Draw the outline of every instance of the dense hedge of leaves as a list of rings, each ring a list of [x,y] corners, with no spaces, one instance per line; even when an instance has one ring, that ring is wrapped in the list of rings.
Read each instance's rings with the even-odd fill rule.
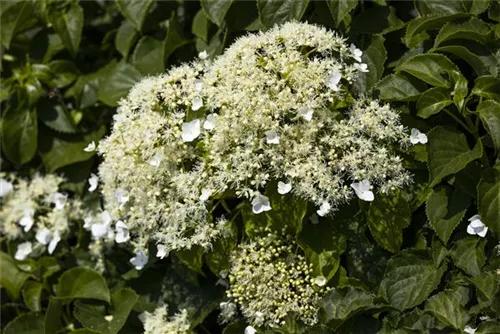
[[[492,0],[456,1],[376,1],[336,0],[318,1],[272,0],[243,1],[229,0],[174,1],[1,1],[1,108],[2,170],[28,175],[34,172],[57,173],[66,177],[65,188],[88,202],[100,200],[86,192],[86,180],[99,164],[99,157],[83,150],[91,140],[97,141],[107,134],[117,102],[144,76],[160,73],[172,66],[192,59],[204,49],[214,58],[239,36],[291,20],[309,21],[338,31],[363,50],[363,60],[371,70],[355,82],[353,94],[363,94],[387,101],[402,113],[403,125],[428,133],[428,145],[412,146],[404,161],[415,182],[391,197],[378,196],[370,203],[354,201],[317,225],[305,224],[306,211],[282,209],[288,214],[256,219],[241,215],[235,223],[240,235],[260,224],[297,224],[298,240],[309,260],[329,279],[331,290],[321,302],[320,325],[311,329],[289,317],[284,327],[266,332],[272,333],[462,333],[467,325],[478,328],[476,333],[500,333],[500,303],[498,239],[500,232],[500,103],[500,2]],[[218,269],[238,240],[216,244],[209,254],[193,251],[175,254],[162,261],[152,259],[143,272],[131,268],[129,251],[121,247],[106,255],[108,270],[100,276],[86,256],[81,239],[53,256],[21,261],[13,260],[14,246],[3,238],[1,243],[2,329],[6,334],[41,333],[142,333],[138,313],[154,310],[160,287],[168,276],[169,311],[188,309],[193,330],[198,333],[242,333],[247,324],[240,322],[224,326],[217,323],[218,307],[225,290],[217,284]],[[490,229],[485,238],[467,234],[467,219],[477,214]]]

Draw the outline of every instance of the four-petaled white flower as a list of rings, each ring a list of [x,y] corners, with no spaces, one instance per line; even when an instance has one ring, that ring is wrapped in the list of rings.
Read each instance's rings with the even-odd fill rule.
[[[200,134],[200,119],[196,119],[192,121],[187,123],[183,123],[182,128],[182,138],[184,142],[191,142],[195,140]]]
[[[351,186],[354,190],[356,194],[361,200],[368,201],[373,201],[374,199],[374,195],[372,191],[369,189],[371,189],[371,185],[370,181],[365,179],[360,182],[356,183],[352,183]]]
[[[254,214],[258,214],[266,211],[270,211],[272,209],[270,203],[269,198],[263,195],[257,194],[253,199],[251,203],[252,205],[252,210]]]
[[[38,230],[35,236],[36,240],[41,244],[43,245],[47,245],[50,241],[52,239],[52,235],[50,231],[49,230],[45,228],[42,228]]]
[[[357,69],[361,72],[369,72],[367,64],[363,63],[356,63],[355,62],[354,67]]]
[[[326,285],[327,281],[327,279],[323,276],[317,276],[316,278],[315,276],[314,283],[317,285],[321,287],[325,285]]]
[[[212,194],[212,190],[204,188],[204,189],[201,190],[201,195],[199,197],[200,200],[204,202],[205,201],[207,201]]]
[[[116,200],[120,203],[120,209],[122,209],[129,200],[129,196],[126,190],[120,188],[116,190],[115,195]]]
[[[88,146],[84,148],[84,151],[87,152],[91,152],[95,151],[96,147],[96,145],[95,141],[92,141],[92,142],[88,144]]]
[[[158,244],[157,246],[157,250],[156,257],[162,259],[166,256],[168,256],[168,252],[165,246],[165,245]]]
[[[331,210],[331,206],[328,202],[324,202],[316,212],[318,215],[322,217],[327,215]]]
[[[34,213],[32,209],[25,209],[24,212],[24,216],[20,219],[18,223],[19,225],[24,227],[24,232],[29,232],[32,227],[34,223],[34,218],[33,220]]]
[[[197,96],[193,98],[192,103],[192,110],[195,111],[199,110],[203,105],[203,101],[201,97]]]
[[[133,256],[130,260],[130,263],[134,266],[136,270],[142,270],[147,263],[148,262],[148,258],[142,250],[137,250],[135,254],[136,254],[134,258]]]
[[[475,334],[477,329],[470,327],[472,326],[467,325],[464,329],[464,332],[470,334]]]
[[[88,191],[91,192],[95,191],[97,189],[98,185],[98,183],[99,179],[97,175],[93,173],[91,173],[91,175],[89,179],[88,178],[89,186]]]
[[[28,241],[18,245],[14,258],[17,260],[21,261],[27,258],[28,256],[32,251],[32,243]]]
[[[52,195],[51,201],[55,204],[55,209],[58,210],[63,210],[67,202],[68,196],[67,194],[64,194],[57,192],[53,194]]]
[[[113,232],[111,228],[112,219],[111,216],[107,210],[103,210],[100,215],[101,218],[101,222],[93,222],[90,228],[91,230],[92,237],[97,240],[105,236],[109,238],[113,238]]]
[[[269,144],[279,144],[280,142],[280,138],[276,130],[273,129],[265,132],[266,138],[266,143]]]
[[[363,53],[360,49],[358,49],[353,43],[352,45],[351,43],[350,48],[351,53],[352,51],[353,57],[357,62],[361,62],[362,61],[361,57]]]
[[[205,50],[201,52],[198,55],[199,58],[203,60],[207,58],[208,58],[208,54]]]
[[[119,220],[116,224],[115,226],[116,230],[116,234],[115,241],[118,243],[123,243],[129,240],[130,239],[129,230],[127,226],[123,221]]]
[[[194,90],[197,92],[201,92],[203,87],[203,81],[200,79],[195,79],[194,84]]]
[[[61,238],[59,231],[56,230],[53,235],[51,240],[48,246],[48,253],[51,254],[52,254],[57,246],[58,243],[60,242]]]
[[[212,114],[208,114],[205,121],[203,126],[205,130],[212,130],[215,128],[217,119],[217,114],[216,114],[210,113]]]
[[[289,193],[291,191],[292,187],[291,183],[285,183],[281,181],[279,181],[278,184],[278,193],[283,195]]]
[[[417,129],[416,128],[412,128],[411,130],[410,141],[413,144],[419,144],[417,143],[425,144],[428,142],[428,138],[427,138],[426,134],[422,133]]]
[[[257,333],[256,329],[252,326],[247,326],[245,329],[244,334],[255,334]]]
[[[164,154],[162,153],[158,153],[149,160],[147,162],[150,166],[155,167],[159,167],[162,160],[163,160],[164,156]]]
[[[334,91],[338,91],[339,89],[337,85],[340,81],[342,76],[340,72],[331,72],[328,76],[326,80],[326,86]]]
[[[470,222],[467,228],[467,233],[471,234],[472,235],[477,235],[481,237],[485,237],[487,233],[488,229],[488,227],[483,224],[479,215],[476,214],[467,220],[470,221]]]
[[[311,122],[314,110],[314,109],[308,106],[302,106],[298,111],[298,115],[302,117],[304,119]]]
[[[3,197],[7,195],[13,191],[13,187],[12,183],[2,178],[0,178],[0,197]]]

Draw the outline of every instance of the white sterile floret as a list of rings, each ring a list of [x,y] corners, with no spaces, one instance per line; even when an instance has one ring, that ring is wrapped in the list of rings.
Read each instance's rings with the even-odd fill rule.
[[[97,175],[93,173],[91,173],[91,175],[89,179],[88,178],[89,186],[88,191],[91,192],[95,191],[97,189],[98,185],[98,183],[99,179]]]
[[[314,283],[320,287],[325,286],[327,282],[327,279],[323,276],[316,276],[314,280]]]
[[[467,233],[473,235],[477,235],[481,237],[485,237],[487,233],[488,229],[488,227],[483,223],[482,222],[480,216],[476,214],[467,220],[470,222],[467,228]]]
[[[339,89],[338,85],[342,77],[342,74],[339,72],[335,71],[335,72],[330,73],[326,79],[326,86],[332,90],[334,91],[338,91]]]
[[[353,57],[357,62],[361,62],[362,61],[361,57],[363,53],[360,49],[358,49],[355,45],[351,43],[350,48],[349,48],[352,53]]]
[[[24,227],[24,232],[29,232],[31,229],[34,223],[34,217],[33,219],[34,214],[33,210],[27,209],[24,210],[24,215],[19,221],[19,225]]]
[[[139,250],[137,250],[135,254],[135,256],[130,259],[130,263],[134,266],[136,270],[142,270],[147,263],[148,262],[148,258],[144,252],[145,251]]]
[[[47,245],[50,241],[52,239],[52,235],[50,231],[49,230],[45,228],[42,228],[38,230],[36,234],[36,239],[39,243],[43,245]]]
[[[56,248],[58,244],[61,240],[61,237],[59,231],[56,230],[53,235],[51,240],[50,241],[47,249],[49,254],[52,254]]]
[[[279,181],[278,184],[278,193],[283,195],[288,193],[290,192],[292,188],[292,184],[290,182],[286,183]]]
[[[410,141],[414,145],[419,143],[424,144],[426,144],[428,141],[426,134],[422,133],[417,129],[416,128],[412,128],[411,130]]]
[[[130,198],[127,191],[124,189],[120,188],[116,190],[115,194],[115,198],[118,203],[119,203],[120,207],[121,210],[129,200]]]
[[[302,106],[298,111],[298,115],[300,116],[307,121],[311,121],[313,115],[314,109],[308,106]]]
[[[269,144],[279,144],[280,142],[280,138],[276,130],[273,129],[265,132],[266,139],[266,143]]]
[[[367,64],[363,63],[356,63],[355,62],[354,67],[357,69],[361,72],[369,72]]]
[[[168,252],[166,247],[163,245],[159,244],[158,246],[157,244],[157,250],[156,257],[162,259],[167,256],[168,256],[169,252]]]
[[[63,210],[67,202],[68,196],[67,194],[64,194],[57,192],[52,195],[52,201],[55,205],[55,209],[58,210]]]
[[[351,188],[353,188],[356,194],[361,200],[368,201],[373,201],[374,199],[374,195],[372,191],[371,190],[371,185],[370,181],[365,179],[359,182],[351,184]]]
[[[331,210],[331,204],[327,202],[324,202],[316,212],[317,214],[318,215],[322,217],[326,216]]]
[[[151,158],[151,159],[147,161],[148,164],[153,167],[159,167],[161,162],[164,158],[164,154],[163,153],[159,153],[155,155]]]
[[[21,261],[27,258],[32,251],[32,243],[28,241],[18,245],[14,258],[17,260]]]
[[[96,150],[96,145],[95,141],[93,141],[87,145],[84,149],[85,152],[92,152]]]
[[[252,326],[247,326],[245,329],[244,334],[255,334],[257,333],[256,329]]]
[[[463,329],[465,333],[470,334],[475,334],[477,329],[476,328],[472,328],[472,327],[468,325]]]
[[[130,239],[129,230],[126,224],[122,221],[118,221],[115,226],[116,231],[115,240],[118,243],[122,243],[126,242]]]
[[[188,313],[186,309],[183,309],[172,317],[168,317],[168,310],[167,305],[156,307],[153,313],[145,312],[140,315],[139,319],[143,322],[144,330],[143,334],[186,334],[191,333],[190,329],[191,325],[188,318]]]
[[[208,57],[208,53],[204,50],[205,51],[200,52],[198,55],[199,58],[203,60],[204,60]]]
[[[111,230],[112,219],[108,211],[105,210],[100,213],[100,221],[98,222],[93,222],[90,228],[92,236],[95,239],[100,239],[104,237],[110,237],[113,233],[112,228]]]
[[[195,79],[194,84],[194,90],[197,92],[201,92],[203,87],[203,81],[200,79]]]
[[[13,191],[13,187],[12,183],[2,178],[0,178],[0,197],[2,197],[6,196],[12,192]]]
[[[195,111],[199,110],[203,105],[203,101],[201,97],[199,96],[195,96],[192,101],[192,110]]]
[[[200,128],[200,119],[196,119],[192,121],[187,123],[183,123],[182,128],[182,138],[184,142],[191,142],[195,140],[200,134],[201,133]]]
[[[270,211],[272,209],[270,203],[269,198],[263,195],[257,194],[253,199],[251,203],[252,205],[252,210],[254,214],[258,214],[266,211]]]
[[[208,200],[212,194],[212,190],[204,188],[204,189],[201,190],[201,194],[199,198],[203,202]]]
[[[210,113],[212,114],[208,114],[204,123],[203,128],[206,130],[212,130],[215,128],[217,119],[217,114],[216,114]]]

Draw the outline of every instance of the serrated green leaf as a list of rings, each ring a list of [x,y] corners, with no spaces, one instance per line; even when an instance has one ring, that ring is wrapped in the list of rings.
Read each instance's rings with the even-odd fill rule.
[[[387,53],[384,45],[385,39],[380,35],[373,35],[371,41],[371,42],[367,48],[363,49],[362,61],[368,65],[369,72],[363,72],[358,75],[358,78],[354,84],[355,89],[360,93],[367,93],[381,78],[384,71],[384,64],[387,59]]]
[[[436,268],[434,261],[428,258],[427,252],[418,252],[409,250],[400,253],[389,260],[388,267],[380,286],[379,294],[383,297],[395,308],[402,311],[411,308],[420,304],[427,299],[430,294],[436,289],[440,282],[442,276],[446,269],[446,263]]]
[[[434,315],[437,319],[447,327],[451,327],[461,331],[470,319],[469,315],[460,302],[460,294],[454,291],[447,290],[439,293],[428,300],[425,305],[425,311],[429,312]]]
[[[434,49],[435,52],[439,52],[448,53],[462,59],[469,64],[478,75],[485,75],[489,74],[496,75],[498,72],[498,62],[492,54],[490,50],[480,44],[466,41],[461,41],[461,45],[454,45],[444,46]]]
[[[55,99],[51,100],[47,98],[40,98],[37,105],[38,117],[45,125],[54,130],[59,132],[66,133],[76,133],[77,129],[75,124],[70,114],[67,113],[61,105],[59,101]]]
[[[68,61],[64,60],[54,60],[48,64],[49,67],[54,76],[50,83],[52,87],[62,88],[72,83],[80,74],[80,72],[73,62]]]
[[[478,296],[478,298],[489,301],[493,299],[498,290],[499,286],[497,277],[498,275],[492,272],[482,272],[481,274],[471,278],[471,282],[475,285]]]
[[[203,10],[208,18],[214,23],[218,26],[221,26],[227,13],[233,2],[233,0],[201,0],[201,5]]]
[[[459,39],[457,40],[467,39],[475,41],[481,43],[488,43],[488,35],[491,30],[489,26],[481,20],[473,17],[471,19],[463,23],[449,22],[442,27],[439,32],[436,38],[434,43],[434,47],[437,47],[446,42]]]
[[[37,334],[44,333],[44,317],[42,313],[28,313],[21,315],[9,323],[5,328],[3,332],[5,334]]]
[[[132,56],[132,62],[139,71],[144,75],[150,75],[159,74],[164,72],[163,51],[164,46],[162,42],[148,36],[144,36],[139,40]]]
[[[397,17],[395,8],[388,6],[376,6],[365,10],[355,16],[351,25],[350,32],[358,34],[379,34],[383,35],[390,32],[400,29],[404,26],[404,22]]]
[[[191,249],[185,250],[181,250],[176,252],[177,257],[181,260],[182,263],[186,265],[189,269],[202,275],[204,275],[202,270],[204,249],[200,246],[195,245]]]
[[[454,189],[448,186],[444,186],[437,189],[434,189],[428,198],[426,204],[426,212],[431,226],[442,241],[446,244],[448,241],[453,231],[463,218],[470,204],[470,197],[464,192],[459,189]]]
[[[26,306],[32,311],[37,312],[41,310],[41,297],[43,286],[41,283],[32,280],[28,280],[24,285],[22,290],[23,300]]]
[[[423,54],[421,55],[417,55],[405,61],[405,62],[398,66],[397,71],[404,71],[429,84],[438,87],[450,88],[455,77],[460,73],[458,67],[447,58],[440,54]]]
[[[474,0],[476,1],[461,0],[462,5],[466,11],[472,14],[477,15],[481,14],[482,13],[487,10],[490,5],[490,0]]]
[[[261,21],[263,25],[269,28],[276,24],[280,24],[291,20],[295,20],[299,21],[304,14],[309,4],[309,0],[298,1],[292,0],[275,0],[271,1],[263,0],[257,0],[257,5],[259,12]]]
[[[466,78],[464,76],[460,75],[457,80],[452,94],[453,96],[453,101],[455,104],[458,110],[462,110],[463,109],[464,101],[465,98],[468,94],[468,82]]]
[[[377,83],[374,88],[374,92],[377,97],[383,100],[396,101],[417,101],[419,97],[427,88],[425,84],[417,80],[411,76],[404,73],[396,73],[398,74],[393,74],[386,77]]]
[[[482,322],[477,329],[475,333],[476,334],[496,334],[500,332],[500,323],[492,320],[487,320],[489,321]]]
[[[463,12],[464,10],[460,2],[460,1],[436,0],[420,0],[415,2],[416,7],[418,11],[421,16],[433,14],[446,15],[458,13]]]
[[[474,86],[471,93],[484,98],[492,99],[500,102],[500,79],[496,77],[492,76],[483,76],[476,79]]]
[[[423,333],[427,332],[430,329],[436,327],[437,319],[432,315],[428,313],[424,313],[421,309],[415,308],[409,313],[401,319],[398,327],[411,330],[413,331],[409,332],[403,332],[409,334],[414,332]]]
[[[500,103],[496,101],[492,100],[486,100],[479,104],[476,110],[484,126],[490,135],[496,148],[497,152],[500,151]]]
[[[500,21],[500,3],[497,1],[493,1],[490,6],[488,12],[488,16],[491,20]]]
[[[320,316],[324,322],[329,322],[329,324],[335,328],[348,319],[358,313],[373,305],[374,300],[374,296],[368,292],[350,287],[343,288],[334,288],[325,295],[321,300],[319,304],[321,308]]]
[[[64,12],[56,11],[49,12],[48,19],[61,39],[65,47],[73,57],[75,57],[80,44],[84,21],[84,11],[77,2],[72,2],[68,9]]]
[[[141,32],[144,21],[146,17],[154,2],[153,0],[116,0],[119,9],[123,16],[133,23],[137,30]]]
[[[472,276],[476,276],[481,274],[481,269],[485,262],[484,248],[485,244],[483,240],[476,236],[472,236],[459,241],[455,242],[454,246],[450,253],[453,259],[455,265],[459,268],[463,270],[468,274]]]
[[[7,290],[8,295],[15,300],[19,297],[19,294],[23,285],[30,275],[26,272],[22,271],[18,268],[15,260],[11,258],[7,253],[0,252],[0,267],[2,275],[0,275],[0,285]]]
[[[368,222],[368,226],[372,235],[380,246],[389,251],[395,253],[399,251],[403,240],[402,230],[410,224],[410,219],[411,213],[409,205],[405,198],[398,192],[389,197],[382,194],[377,194],[374,201],[371,203],[367,218]]]
[[[104,301],[110,303],[110,294],[105,279],[97,272],[91,269],[82,267],[77,267],[68,270],[63,273],[59,279],[57,287],[57,295],[59,298],[72,299],[76,299],[80,298],[85,299],[94,299]]]
[[[15,1],[10,2],[2,2],[2,10],[0,18],[0,38],[2,46],[8,49],[10,45],[12,39],[17,31],[23,23],[30,19],[33,15],[33,7],[30,1]]]
[[[140,71],[134,66],[124,62],[119,62],[116,66],[103,80],[99,86],[98,95],[99,100],[110,106],[117,106],[120,99],[126,96],[131,88],[141,79],[142,75]]]
[[[478,209],[482,222],[490,228],[497,236],[500,235],[500,177],[499,172],[493,171],[489,174],[484,174],[477,188],[478,192]]]
[[[417,116],[426,119],[433,115],[438,113],[453,102],[451,99],[451,93],[449,89],[440,87],[435,87],[428,90],[422,94],[417,102]]]
[[[63,319],[64,308],[65,304],[65,300],[51,296],[50,298],[48,307],[45,313],[45,334],[50,334],[57,333],[64,328]]]
[[[340,24],[349,13],[357,7],[358,1],[356,0],[327,0],[326,3],[329,9],[334,22],[337,28]]]
[[[128,54],[138,37],[137,31],[134,25],[128,20],[124,20],[121,24],[117,31],[115,38],[115,47],[120,54],[125,58],[127,58]]]
[[[482,156],[482,146],[480,142],[477,142],[473,149],[470,149],[464,134],[452,128],[438,126],[430,131],[428,135],[429,142],[427,147],[428,155],[428,166],[430,177],[430,187],[438,184],[444,177],[455,174],[463,169],[470,162]]]
[[[163,62],[167,63],[168,59],[171,55],[175,51],[182,46],[187,44],[191,42],[191,41],[185,38],[181,27],[177,19],[175,12],[173,12],[170,18],[166,37],[164,41],[163,48]]]
[[[37,124],[37,113],[33,108],[24,107],[14,110],[7,110],[3,112],[1,123],[2,150],[8,159],[15,164],[20,165],[27,163],[34,157],[38,145],[37,140],[38,129]]]

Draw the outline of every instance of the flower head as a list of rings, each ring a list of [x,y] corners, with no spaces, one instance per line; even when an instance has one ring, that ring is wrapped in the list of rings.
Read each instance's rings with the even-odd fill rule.
[[[416,128],[412,128],[411,130],[410,141],[413,144],[419,144],[417,143],[425,144],[428,142],[428,138],[427,138],[426,134],[422,133],[417,129]]]

